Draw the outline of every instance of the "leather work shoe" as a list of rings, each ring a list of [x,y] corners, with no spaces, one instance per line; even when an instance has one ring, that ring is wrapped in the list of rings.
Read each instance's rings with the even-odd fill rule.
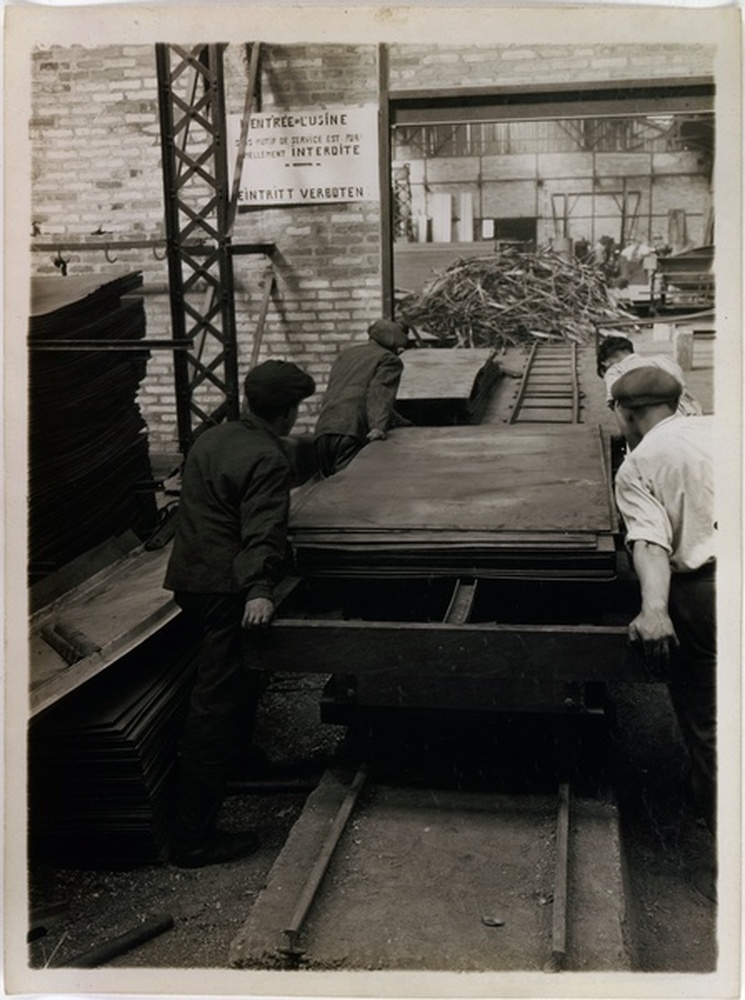
[[[184,868],[200,868],[210,865],[221,864],[247,857],[256,852],[261,845],[257,836],[253,831],[229,832],[218,830],[207,844],[191,847],[176,847],[172,850],[170,860],[174,866]]]

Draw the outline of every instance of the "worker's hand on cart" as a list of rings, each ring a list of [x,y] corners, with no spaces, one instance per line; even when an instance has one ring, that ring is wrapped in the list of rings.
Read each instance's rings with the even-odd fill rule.
[[[384,440],[387,436],[385,431],[377,428],[373,428],[368,432],[367,437],[368,442],[379,440]]]
[[[269,625],[274,617],[275,609],[274,603],[271,599],[263,597],[257,597],[246,601],[241,625],[244,629],[248,629],[258,627],[265,627]]]
[[[660,609],[644,610],[629,624],[629,638],[631,642],[641,646],[646,665],[652,676],[661,680],[666,678],[674,652],[680,645],[672,622],[667,612]]]

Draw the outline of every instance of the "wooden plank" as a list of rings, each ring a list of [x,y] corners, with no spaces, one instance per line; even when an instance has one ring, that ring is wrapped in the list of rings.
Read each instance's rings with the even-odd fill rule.
[[[397,670],[409,675],[487,678],[496,682],[520,676],[560,680],[606,681],[615,680],[637,681],[650,679],[636,651],[629,646],[626,627],[610,626],[542,626],[477,624],[451,625],[444,623],[401,623],[346,621],[279,620],[261,636],[250,635],[252,662],[263,670],[299,673],[379,674]]]

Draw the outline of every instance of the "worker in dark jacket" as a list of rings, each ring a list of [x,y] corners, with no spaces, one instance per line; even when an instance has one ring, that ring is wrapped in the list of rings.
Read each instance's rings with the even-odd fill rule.
[[[242,658],[242,630],[269,626],[275,612],[273,589],[285,574],[288,566],[287,531],[292,470],[281,436],[288,435],[295,422],[300,401],[316,391],[312,377],[290,362],[268,361],[250,371],[245,380],[246,408],[241,418],[207,430],[194,442],[184,465],[174,544],[164,583],[197,631],[195,678],[181,749],[175,824],[170,859],[180,867],[199,867],[248,855],[259,846],[254,832],[231,834],[216,830],[215,819],[223,799],[229,766],[243,730],[251,723],[257,697]]]
[[[407,328],[401,323],[379,319],[368,328],[369,342],[350,347],[341,352],[333,365],[315,429],[316,452],[319,469],[325,477],[342,470],[367,443],[385,438],[389,429],[395,426],[407,426],[411,423],[396,413],[394,405],[404,365],[399,355],[407,346]]]
[[[715,435],[711,417],[683,418],[677,410],[682,385],[659,367],[633,368],[617,380],[611,387],[619,426],[632,447],[616,475],[615,494],[641,590],[641,610],[629,625],[630,639],[640,644],[653,676],[668,682],[671,698],[691,760],[693,794],[711,834],[716,831],[716,657],[715,578],[716,555],[713,451]],[[711,881],[705,893],[713,898],[715,885]]]

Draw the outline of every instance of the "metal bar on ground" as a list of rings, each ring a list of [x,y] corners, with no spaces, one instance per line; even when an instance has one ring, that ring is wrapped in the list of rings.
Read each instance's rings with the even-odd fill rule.
[[[569,838],[569,810],[570,792],[568,783],[562,783],[559,788],[559,799],[556,834],[557,838],[555,880],[553,895],[552,948],[551,958],[553,966],[556,970],[561,968],[566,957],[567,929]]]
[[[100,945],[70,961],[64,962],[64,967],[79,968],[95,968],[128,951],[148,941],[154,937],[172,928],[174,923],[173,918],[169,915],[162,915],[149,918],[139,926]]]
[[[298,946],[298,936],[326,872],[334,851],[340,839],[367,776],[367,766],[362,764],[356,774],[344,799],[303,889],[288,927],[283,930],[287,943],[279,948],[281,952],[291,955],[296,955],[300,953]]]

